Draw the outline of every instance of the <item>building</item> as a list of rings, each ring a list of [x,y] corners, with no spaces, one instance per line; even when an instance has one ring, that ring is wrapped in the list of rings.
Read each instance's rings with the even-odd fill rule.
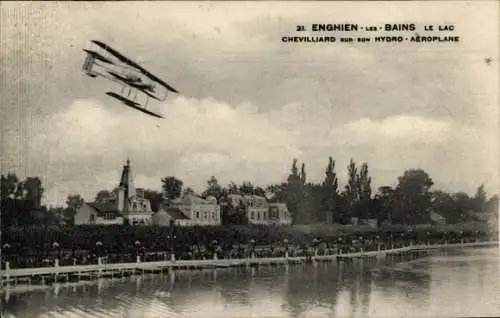
[[[114,204],[92,203],[84,202],[75,215],[74,222],[75,225],[120,225],[124,224],[124,219]]]
[[[292,223],[291,216],[285,204],[283,203],[269,203],[265,197],[254,195],[245,195],[231,194],[226,197],[228,202],[233,207],[237,207],[243,205],[245,208],[245,212],[249,223],[253,224],[276,225],[287,225]]]
[[[179,208],[175,207],[161,207],[157,213],[153,214],[152,219],[152,224],[156,226],[170,226],[172,222],[176,226],[190,226],[192,223],[190,218],[182,212]]]
[[[261,196],[253,195],[245,195],[244,198],[247,203],[247,216],[250,223],[257,224],[269,224],[269,206],[266,198]]]
[[[123,168],[119,184],[110,197],[101,202],[84,203],[75,216],[75,225],[86,224],[98,224],[102,225],[113,224],[122,224],[127,223],[131,225],[145,225],[152,224],[152,218],[153,212],[151,209],[150,201],[144,197],[144,190],[140,188],[136,189],[134,185],[130,162],[128,159]]]
[[[202,225],[221,225],[221,218],[220,207],[217,203],[216,199],[212,197],[205,199],[202,198],[193,194],[186,194],[179,198],[171,201],[170,209],[163,210],[181,225],[185,226]],[[180,211],[188,220],[184,219],[176,210]]]
[[[269,203],[269,222],[270,224],[281,225],[289,225],[292,223],[292,219],[287,207],[284,203]]]

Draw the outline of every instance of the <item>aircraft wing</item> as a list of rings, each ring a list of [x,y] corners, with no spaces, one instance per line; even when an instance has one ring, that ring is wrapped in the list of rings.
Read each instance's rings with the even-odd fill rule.
[[[89,54],[96,59],[107,63],[110,64],[115,64],[111,60],[107,58],[95,51],[84,49],[82,50]]]
[[[174,88],[169,85],[162,80],[145,69],[135,62],[131,60],[116,50],[112,48],[108,45],[100,41],[92,40],[91,42],[95,43],[97,45],[108,52],[112,54],[121,61],[135,68],[151,79],[157,82],[169,90],[173,92],[178,93],[178,91]]]
[[[160,115],[150,111],[144,108],[140,107],[140,104],[131,100],[128,99],[116,93],[112,92],[105,93],[109,96],[114,98],[120,101],[126,105],[137,110],[154,117],[160,118],[164,118],[164,117]]]

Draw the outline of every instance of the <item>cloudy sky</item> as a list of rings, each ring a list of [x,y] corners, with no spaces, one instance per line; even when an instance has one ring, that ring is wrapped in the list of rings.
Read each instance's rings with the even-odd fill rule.
[[[398,3],[393,2],[345,3],[247,3],[150,2],[146,3],[2,3],[0,20],[0,89],[1,173],[15,172],[21,177],[38,175],[43,179],[47,203],[59,203],[70,193],[79,193],[90,201],[98,189],[114,188],[127,155],[131,159],[137,186],[160,189],[160,177],[174,175],[196,190],[202,190],[207,179],[213,174],[222,182],[249,180],[260,185],[285,180],[293,158],[306,163],[309,181],[322,180],[329,155],[334,157],[342,184],[349,159],[368,163],[375,187],[394,184],[406,168],[423,168],[431,175],[437,188],[471,193],[483,182],[492,193],[497,185],[498,151],[498,2],[426,2]],[[104,41],[155,73],[181,92],[161,104],[151,103],[151,108],[165,115],[165,120],[151,118],[110,100],[104,93],[116,89],[116,85],[101,78],[91,79],[81,72],[85,49],[91,39]],[[424,24],[454,24],[461,43],[351,44],[287,44],[280,41],[281,36],[294,36],[297,24],[347,22],[367,25],[389,23],[416,23],[420,35]]]

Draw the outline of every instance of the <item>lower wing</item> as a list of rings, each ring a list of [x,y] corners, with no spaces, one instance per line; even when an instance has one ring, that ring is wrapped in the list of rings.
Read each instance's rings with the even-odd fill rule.
[[[160,115],[145,109],[138,103],[124,97],[116,93],[112,92],[107,92],[106,94],[120,101],[126,105],[144,113],[154,117],[160,118],[164,118],[164,117]]]

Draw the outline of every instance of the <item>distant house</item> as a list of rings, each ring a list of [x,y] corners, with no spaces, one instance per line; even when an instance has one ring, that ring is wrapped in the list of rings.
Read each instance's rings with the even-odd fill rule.
[[[231,194],[227,196],[227,201],[231,203],[232,206],[235,207],[243,205],[245,209],[245,212],[249,223],[254,224],[267,224],[269,220],[269,205],[266,198],[264,197],[253,195],[247,195]]]
[[[246,201],[248,210],[247,215],[249,222],[255,224],[269,224],[269,205],[266,198],[261,196],[253,195],[245,195],[244,198]]]
[[[234,207],[242,205],[244,206],[246,215],[249,223],[253,224],[276,225],[286,225],[291,224],[292,220],[286,205],[283,203],[269,203],[265,197],[254,195],[247,195],[231,194],[227,196],[227,201]]]
[[[205,199],[202,198],[193,194],[186,194],[179,198],[171,201],[171,208],[174,208],[178,210],[190,220],[179,221],[179,224],[186,225],[221,225],[221,218],[220,207],[217,203],[216,199],[212,197]],[[164,210],[171,216],[175,217],[179,215],[171,209]]]
[[[194,225],[190,218],[185,214],[178,208],[174,207],[161,207],[152,217],[152,224],[158,226],[170,226],[171,222],[176,226],[187,226]]]
[[[124,219],[114,204],[92,203],[83,203],[79,210],[75,215],[74,222],[75,225],[119,225],[124,224]]]
[[[446,218],[434,211],[430,211],[429,214],[430,219],[432,223],[437,224],[446,224]]]
[[[282,225],[289,225],[292,223],[292,219],[288,209],[287,208],[286,204],[282,203],[269,203],[269,224]]]
[[[467,213],[470,218],[477,222],[487,224],[488,227],[493,230],[498,230],[499,224],[498,216],[498,212],[495,213],[481,212],[468,211]]]
[[[128,159],[123,168],[118,188],[113,193],[111,197],[102,202],[84,203],[75,215],[75,225],[84,224],[98,224],[102,225],[113,224],[123,224],[126,222],[132,225],[147,225],[152,223],[152,218],[153,212],[150,205],[150,201],[144,197],[144,190],[140,188],[135,189],[132,176],[130,161]]]

